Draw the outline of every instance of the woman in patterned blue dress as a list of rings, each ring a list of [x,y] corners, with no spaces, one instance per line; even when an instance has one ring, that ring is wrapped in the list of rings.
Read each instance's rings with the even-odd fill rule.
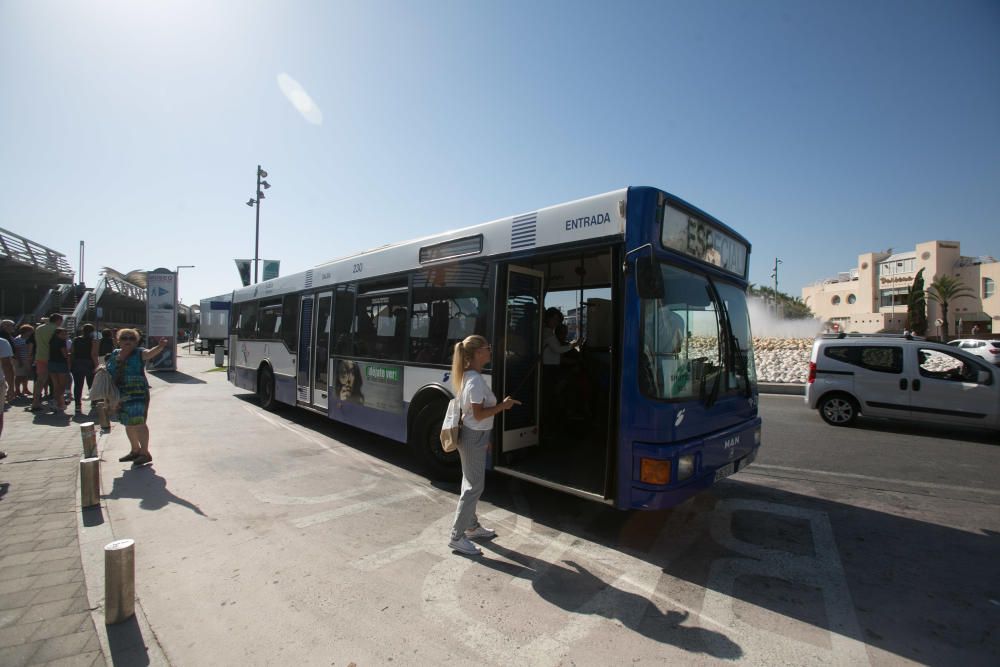
[[[125,426],[131,449],[130,453],[120,458],[121,462],[132,461],[133,466],[141,466],[153,461],[149,451],[149,431],[146,421],[149,404],[149,387],[144,370],[145,362],[159,355],[165,348],[168,341],[162,338],[156,347],[149,349],[138,347],[139,334],[135,329],[123,329],[118,332],[117,340],[119,348],[113,351],[109,356],[106,367],[109,374],[119,389],[121,399],[119,417],[120,422]]]

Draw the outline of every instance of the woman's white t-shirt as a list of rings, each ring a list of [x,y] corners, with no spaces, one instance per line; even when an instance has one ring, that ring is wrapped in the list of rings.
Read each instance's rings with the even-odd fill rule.
[[[486,431],[493,429],[493,415],[481,421],[475,420],[472,405],[480,404],[484,407],[494,407],[497,403],[497,399],[488,384],[480,373],[470,369],[465,371],[463,378],[462,390],[460,399],[462,414],[463,425],[473,430]]]

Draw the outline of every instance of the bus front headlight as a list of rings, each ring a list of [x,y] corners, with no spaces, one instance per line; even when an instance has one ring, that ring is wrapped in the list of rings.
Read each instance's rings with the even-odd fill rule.
[[[677,472],[678,482],[689,478],[694,474],[695,463],[695,459],[694,455],[686,455],[679,457],[678,462]]]

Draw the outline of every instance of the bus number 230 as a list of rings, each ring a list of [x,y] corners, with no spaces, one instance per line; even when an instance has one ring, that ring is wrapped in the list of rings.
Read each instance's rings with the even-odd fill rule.
[[[352,273],[356,274],[359,273],[363,272],[363,263],[354,263]]]

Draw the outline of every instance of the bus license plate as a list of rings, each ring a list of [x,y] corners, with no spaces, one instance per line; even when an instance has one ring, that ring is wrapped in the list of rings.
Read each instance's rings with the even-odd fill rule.
[[[718,481],[727,477],[733,474],[735,470],[735,462],[726,465],[718,469],[715,474],[715,481]]]

